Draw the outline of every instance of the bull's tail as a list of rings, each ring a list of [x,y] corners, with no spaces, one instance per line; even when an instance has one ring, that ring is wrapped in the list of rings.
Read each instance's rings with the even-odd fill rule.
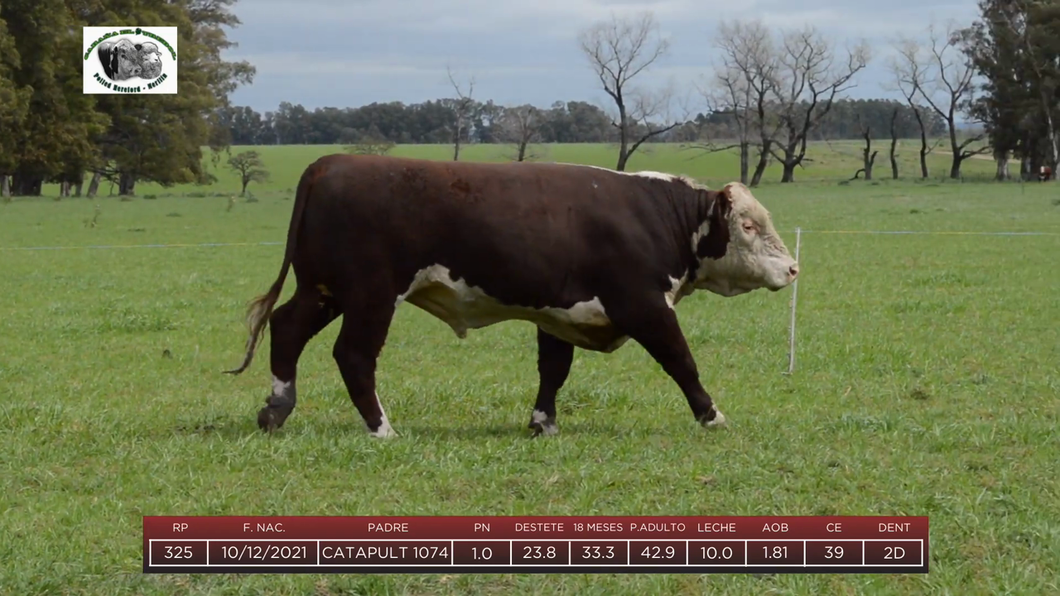
[[[247,305],[246,322],[249,334],[245,349],[245,357],[241,365],[236,369],[225,371],[226,374],[238,375],[249,367],[253,359],[257,345],[278,300],[295,253],[296,241],[302,218],[313,181],[319,175],[315,166],[310,166],[300,179],[298,186],[286,243],[284,258],[278,277],[266,293],[255,298]]]

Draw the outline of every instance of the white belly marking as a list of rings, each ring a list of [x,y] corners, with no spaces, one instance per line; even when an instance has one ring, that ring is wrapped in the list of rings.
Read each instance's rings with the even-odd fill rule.
[[[449,325],[460,338],[466,338],[468,330],[481,328],[507,320],[522,320],[532,322],[551,334],[576,346],[594,350],[613,351],[627,341],[614,329],[599,298],[577,303],[569,308],[547,307],[539,309],[529,307],[504,305],[479,288],[468,285],[464,279],[453,281],[449,269],[441,265],[433,265],[417,272],[407,291],[396,298],[396,305],[408,302],[428,312]]]

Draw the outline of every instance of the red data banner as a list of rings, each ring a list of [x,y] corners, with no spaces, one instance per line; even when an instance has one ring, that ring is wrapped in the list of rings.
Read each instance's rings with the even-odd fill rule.
[[[634,517],[603,516],[539,517],[241,517],[144,516],[144,573],[262,573],[291,572],[388,573],[488,573],[511,572],[550,573],[622,572],[689,573],[749,572],[756,573],[928,573],[928,517],[690,517],[660,516]]]

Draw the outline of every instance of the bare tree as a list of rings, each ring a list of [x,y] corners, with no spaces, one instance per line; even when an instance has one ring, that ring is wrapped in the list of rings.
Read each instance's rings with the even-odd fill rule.
[[[771,148],[772,155],[783,164],[782,182],[793,182],[795,168],[801,166],[806,156],[808,136],[829,113],[837,96],[854,87],[853,77],[866,67],[870,54],[867,44],[863,42],[848,50],[845,59],[837,62],[832,45],[814,27],[809,26],[783,33],[778,55],[778,67],[771,87],[772,99],[777,107],[777,115],[781,123],[780,134],[774,138],[783,155]]]
[[[889,129],[891,137],[889,156],[892,173],[892,179],[898,180],[899,176],[899,169],[896,156],[896,152],[898,141],[898,130],[897,123],[900,111],[899,107],[895,107],[892,113],[890,121]]]
[[[712,111],[724,113],[730,117],[735,125],[736,143],[739,150],[741,182],[747,184],[750,166],[750,149],[753,138],[767,128],[764,118],[767,111],[765,104],[775,70],[770,33],[760,19],[747,22],[735,21],[731,23],[723,21],[718,25],[714,46],[721,51],[720,64],[715,64],[713,91],[704,94]],[[760,162],[752,185],[757,185],[768,161],[768,148],[759,143]]]
[[[750,169],[750,147],[757,146],[758,160],[749,182],[750,186],[758,186],[771,157],[771,150],[782,125],[777,117],[771,99],[779,64],[772,36],[760,19],[748,21],[721,22],[718,27],[714,45],[721,51],[721,63],[715,65],[714,74],[715,89],[706,97],[711,108],[731,115],[737,130],[737,145],[740,149],[741,181],[746,181],[746,171]]]
[[[453,134],[453,142],[454,146],[453,161],[458,161],[462,140],[471,117],[471,111],[474,106],[473,94],[475,81],[473,77],[468,79],[467,90],[465,93],[454,77],[451,70],[447,67],[447,73],[449,81],[453,87],[457,96],[454,106],[455,118]]]
[[[860,131],[861,135],[865,142],[865,146],[862,151],[863,167],[855,173],[854,179],[857,178],[858,173],[864,173],[864,180],[868,181],[872,179],[873,168],[878,151],[872,151],[871,125],[865,122],[859,113],[855,115],[855,119]],[[892,148],[892,156],[893,154],[893,146]]]
[[[728,122],[719,127],[708,124],[697,126],[696,141],[687,147],[705,154],[730,151],[737,148],[740,159],[741,182],[747,184],[750,140],[750,112],[746,109],[747,103],[742,101],[746,88],[741,87],[741,79],[736,73],[728,72],[723,74],[717,72],[709,84],[698,89],[710,114],[726,116],[732,123],[732,127],[727,126]]]
[[[619,154],[616,169],[623,172],[630,156],[645,142],[674,128],[681,123],[674,121],[658,123],[659,118],[665,118],[672,99],[671,92],[654,93],[631,87],[631,81],[651,66],[668,51],[669,43],[658,35],[658,26],[652,13],[646,12],[633,19],[620,19],[613,14],[610,20],[600,22],[580,32],[579,43],[602,87],[615,103],[618,114],[617,122],[612,122],[619,132]]]
[[[889,68],[894,78],[891,84],[884,86],[888,89],[899,91],[911,109],[919,127],[921,144],[919,151],[919,159],[922,179],[926,179],[930,176],[926,158],[938,145],[940,141],[936,139],[928,146],[928,123],[923,112],[924,108],[917,101],[921,89],[927,84],[929,69],[922,45],[914,39],[902,37],[894,45],[897,55],[889,61]]]
[[[391,141],[370,136],[364,136],[357,142],[353,144],[344,146],[345,152],[357,155],[388,155],[396,145]]]
[[[985,152],[989,147],[983,146],[973,149],[967,148],[985,138],[985,131],[959,140],[956,119],[957,115],[970,104],[974,92],[973,79],[975,72],[971,59],[957,46],[960,42],[958,30],[950,23],[941,35],[934,24],[929,25],[926,56],[927,76],[917,86],[920,97],[946,122],[952,157],[950,178],[959,179],[962,162],[968,158]]]
[[[533,149],[532,145],[541,141],[540,130],[543,123],[541,114],[538,109],[531,105],[523,105],[503,109],[496,124],[496,139],[501,142],[514,145],[514,154],[510,156],[512,160],[520,162],[540,158],[541,154]]]

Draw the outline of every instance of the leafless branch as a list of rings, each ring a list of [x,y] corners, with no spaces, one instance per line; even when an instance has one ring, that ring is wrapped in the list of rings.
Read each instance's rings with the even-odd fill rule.
[[[679,122],[656,124],[656,119],[672,105],[673,93],[668,91],[654,93],[641,89],[633,89],[631,81],[658,61],[669,50],[669,42],[659,36],[659,28],[652,13],[646,12],[632,18],[619,18],[613,13],[609,19],[593,24],[579,34],[578,42],[602,88],[615,103],[617,118],[611,123],[619,132],[619,156],[616,169],[623,170],[629,157],[641,144],[678,126]]]
[[[475,81],[473,77],[469,78],[466,93],[456,80],[450,68],[447,66],[447,74],[449,81],[457,95],[456,105],[454,106],[455,118],[453,137],[454,150],[453,161],[458,161],[462,139],[466,125],[470,115],[470,111],[474,104],[473,95]]]
[[[540,129],[542,122],[539,110],[530,104],[508,108],[504,108],[495,124],[497,131],[496,136],[499,141],[514,145],[514,154],[510,156],[513,161],[525,161],[540,158],[542,154],[533,148],[533,144],[540,141]]]

